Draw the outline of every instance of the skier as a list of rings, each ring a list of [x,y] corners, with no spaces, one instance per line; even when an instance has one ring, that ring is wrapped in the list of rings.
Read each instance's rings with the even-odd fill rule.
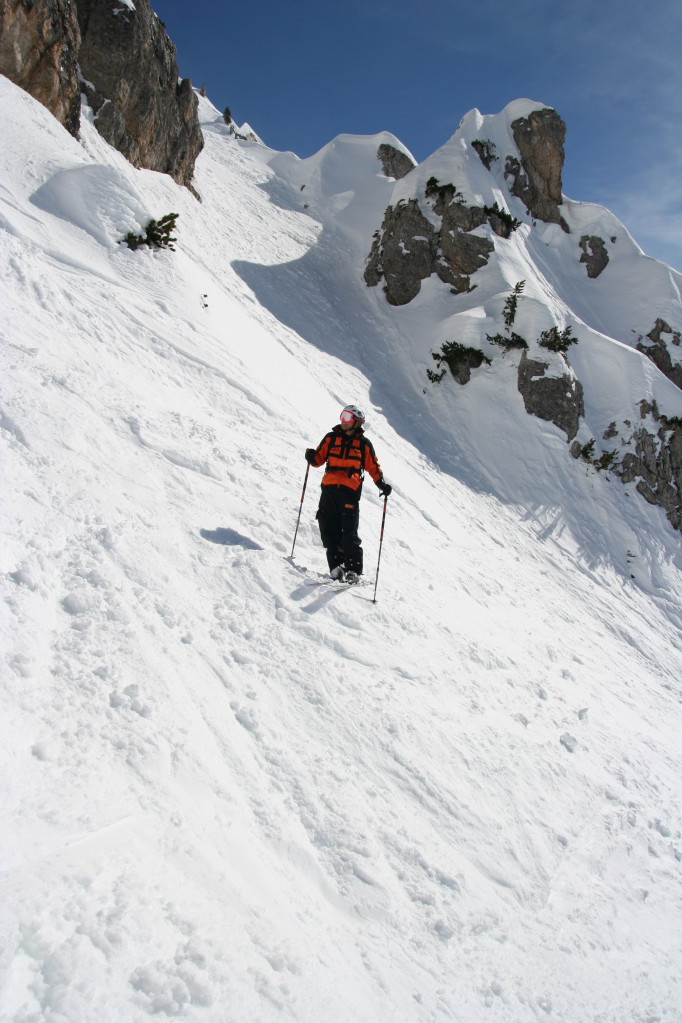
[[[351,583],[357,582],[363,571],[363,551],[358,533],[359,517],[359,504],[364,474],[367,471],[384,497],[388,497],[393,489],[385,480],[372,444],[364,435],[365,414],[356,406],[348,404],[340,413],[340,423],[327,433],[316,449],[308,447],[304,456],[311,466],[319,467],[326,462],[326,471],[321,483],[321,495],[317,515],[322,542],[325,547],[331,578]]]

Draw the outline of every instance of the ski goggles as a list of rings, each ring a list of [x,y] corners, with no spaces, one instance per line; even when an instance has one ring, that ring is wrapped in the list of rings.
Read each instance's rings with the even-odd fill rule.
[[[343,410],[340,415],[340,419],[341,423],[346,425],[358,422],[363,422],[363,420],[361,419],[352,412],[347,410]]]

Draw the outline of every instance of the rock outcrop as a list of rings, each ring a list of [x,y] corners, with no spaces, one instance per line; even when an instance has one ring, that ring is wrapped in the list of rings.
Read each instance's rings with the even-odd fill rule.
[[[78,75],[78,56],[80,44],[80,34],[75,6],[70,0],[3,0],[0,10],[0,72],[39,101],[73,134],[77,134],[80,114],[80,101]]]
[[[489,171],[492,165],[498,158],[495,152],[495,145],[489,140],[476,139],[471,142],[472,147],[477,153],[481,161]]]
[[[197,117],[197,100],[188,78],[179,81],[175,47],[168,36],[164,26],[152,10],[148,0],[136,0],[134,8],[123,4],[104,3],[100,0],[77,0],[79,25],[82,36],[79,60],[82,76],[89,85],[84,87],[96,116],[96,125],[102,136],[136,166],[168,173],[178,184],[190,185],[196,158],[204,145]]]
[[[549,363],[532,359],[523,350],[518,371],[518,388],[523,398],[525,407],[528,413],[546,421],[552,422],[566,434],[569,442],[575,437],[579,429],[580,417],[584,415],[584,394],[582,385],[572,372],[554,376],[545,376],[546,372],[550,367]]]
[[[682,390],[682,364],[674,362],[663,334],[670,334],[670,343],[679,348],[681,340],[681,335],[679,331],[674,331],[665,320],[658,318],[655,323],[654,327],[647,337],[652,343],[648,346],[638,342],[637,349],[648,357],[657,367],[660,371],[678,387]]]
[[[379,147],[377,155],[382,165],[385,176],[391,178],[398,180],[406,176],[416,165],[407,154],[391,145],[383,142]]]
[[[471,275],[486,264],[495,244],[487,238],[470,233],[487,221],[488,216],[480,207],[466,207],[458,198],[453,185],[445,185],[431,192],[437,198],[432,209],[441,219],[440,230],[436,229],[423,213],[416,198],[401,202],[387,209],[381,229],[376,233],[363,278],[369,286],[377,286],[383,278],[387,300],[393,305],[405,305],[419,294],[422,281],[435,274],[457,294],[471,290]]]
[[[580,247],[582,251],[580,262],[586,264],[588,278],[595,279],[603,272],[609,261],[609,255],[604,240],[598,236],[593,236],[583,235],[580,240]]]
[[[368,286],[377,286],[383,278],[385,284],[384,288],[388,301],[393,305],[403,305],[408,303],[419,293],[422,281],[430,276],[436,264],[438,247],[436,231],[423,214],[416,199],[412,199],[387,208],[380,231],[376,232],[363,278]]]
[[[190,187],[196,159],[204,144],[197,116],[197,101],[188,78],[179,82],[175,47],[147,0],[116,3],[111,0],[16,0],[3,0],[0,42],[0,72],[44,104],[72,134],[77,135],[80,123],[80,89],[86,94],[96,116],[96,126],[104,138],[136,166],[168,173],[177,182]]]
[[[444,354],[436,359],[440,362],[445,362],[453,376],[461,386],[470,382],[472,370],[480,368],[484,362],[490,366],[491,360],[485,356],[481,350],[457,344],[443,345]]]
[[[568,233],[569,229],[559,209],[562,202],[562,175],[564,159],[565,123],[552,108],[533,111],[528,117],[519,118],[512,123],[512,130],[521,160],[513,156],[507,156],[504,176],[513,179],[510,188],[511,193],[521,199],[532,216],[545,222],[558,224]]]
[[[637,480],[636,489],[649,503],[663,508],[672,526],[677,530],[682,529],[682,421],[668,418],[660,414],[655,402],[651,404],[645,401],[639,403],[642,420],[650,416],[659,427],[653,434],[643,426],[634,431],[631,442],[635,451],[626,453],[621,464],[621,477],[624,484]]]

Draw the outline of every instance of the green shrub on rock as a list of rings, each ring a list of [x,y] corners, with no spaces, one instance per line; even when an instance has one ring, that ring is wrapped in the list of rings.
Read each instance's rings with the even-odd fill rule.
[[[487,340],[491,343],[503,348],[507,351],[515,349],[528,349],[528,344],[525,339],[516,333],[511,331],[509,335],[504,335],[499,333],[495,335],[486,334]]]
[[[565,353],[571,345],[577,344],[579,339],[572,336],[572,329],[569,325],[561,332],[556,325],[548,330],[541,333],[540,338],[538,342],[540,346],[552,352]]]
[[[444,362],[458,382],[465,385],[470,379],[472,370],[480,367],[484,362],[490,366],[491,360],[485,356],[483,352],[472,347],[468,347],[456,342],[445,342],[441,347],[440,352],[432,353],[432,357],[441,367]],[[438,383],[443,377],[446,369],[442,369],[439,374],[427,369],[427,376],[433,383]]]

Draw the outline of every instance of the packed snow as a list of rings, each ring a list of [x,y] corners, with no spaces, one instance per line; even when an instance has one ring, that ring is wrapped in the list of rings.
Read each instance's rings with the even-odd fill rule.
[[[680,542],[664,516],[630,489],[571,458],[562,432],[526,415],[514,378],[512,354],[479,371],[469,385],[426,383],[431,350],[450,337],[490,330],[514,281],[527,280],[523,312],[533,330],[558,317],[582,338],[572,361],[586,387],[585,439],[654,396],[667,415],[682,415],[682,395],[634,349],[628,336],[679,299],[679,275],[643,255],[607,211],[567,201],[567,218],[606,218],[618,240],[622,282],[645,264],[655,295],[595,281],[594,300],[586,299],[584,273],[560,228],[523,226],[480,274],[480,288],[456,299],[433,279],[410,306],[395,310],[362,281],[363,263],[385,208],[408,184],[384,178],[375,151],[392,136],[340,137],[309,161],[231,137],[217,109],[199,99],[206,145],[194,175],[201,202],[163,175],[134,169],[99,137],[86,108],[79,142],[28,96],[0,78],[3,368],[1,382],[4,833],[0,1018],[13,1023],[137,1023],[153,1015],[216,1023],[532,1023],[673,1023],[682,1019],[681,616]],[[342,593],[321,584],[325,560],[314,519],[320,474],[311,470],[293,559],[290,554],[305,472],[304,449],[318,443],[348,401],[368,409],[368,433],[394,492],[389,499],[378,580],[376,574],[383,500],[369,480],[360,506],[367,581]],[[465,150],[482,117],[474,111],[452,141],[413,174],[445,173],[487,201],[503,187]],[[178,213],[176,251],[129,250],[119,239],[172,211]],[[487,136],[501,138],[523,102],[484,123]]]

